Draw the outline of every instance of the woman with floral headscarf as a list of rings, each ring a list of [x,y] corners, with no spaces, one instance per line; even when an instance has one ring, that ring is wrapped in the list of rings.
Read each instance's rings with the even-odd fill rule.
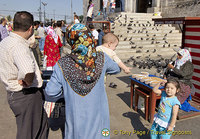
[[[173,64],[168,64],[168,69],[166,73],[165,74],[167,78],[171,77],[178,78],[181,88],[181,93],[180,91],[177,95],[177,97],[181,104],[183,104],[186,99],[188,98],[191,93],[192,83],[191,81],[193,74],[194,67],[192,63],[192,59],[190,53],[187,49],[175,49],[175,50],[177,53],[177,57],[176,61],[173,62]]]
[[[52,68],[60,58],[59,48],[63,47],[62,46],[62,44],[59,37],[55,32],[51,26],[50,26],[45,29],[45,30],[47,34],[46,39],[45,37],[44,53],[44,59],[46,60],[46,64],[47,70],[52,70]]]
[[[107,55],[102,52],[97,52],[93,37],[91,33],[87,27],[81,24],[74,24],[68,28],[67,35],[67,40],[70,45],[72,50],[71,53],[61,58],[54,67],[54,70],[50,80],[47,85],[45,89],[46,93],[51,99],[59,97],[62,94],[60,89],[64,89],[63,90],[65,101],[66,112],[65,135],[65,139],[102,139],[102,132],[106,132],[110,129],[109,112],[108,102],[107,97],[104,86],[104,79],[105,73],[110,74],[115,74],[120,72],[120,69],[117,64],[110,59]]]

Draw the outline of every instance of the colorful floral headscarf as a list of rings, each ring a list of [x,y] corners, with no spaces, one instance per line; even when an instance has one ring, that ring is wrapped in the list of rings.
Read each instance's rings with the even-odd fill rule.
[[[188,61],[191,61],[192,63],[192,59],[190,53],[187,49],[182,49],[177,52],[182,56],[184,56],[180,59],[176,59],[175,63],[175,67],[178,69],[180,69],[181,66]]]
[[[83,96],[87,95],[95,85],[101,74],[103,68],[104,62],[104,54],[101,52],[96,52],[96,48],[94,40],[92,35],[88,28],[83,25],[79,23],[80,24],[75,24],[69,27],[67,33],[67,41],[71,47],[72,49],[71,54],[67,55],[59,60],[58,64],[59,64],[63,72],[65,78],[68,82],[74,91],[80,95]]]
[[[54,30],[51,26],[47,26],[49,27],[45,28],[45,30],[47,33],[49,35],[53,38],[55,43],[57,44],[58,39],[58,35],[57,35]]]

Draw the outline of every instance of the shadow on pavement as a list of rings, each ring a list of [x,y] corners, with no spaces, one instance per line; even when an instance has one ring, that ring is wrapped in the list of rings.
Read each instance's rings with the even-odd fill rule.
[[[129,83],[130,85],[131,81],[129,78],[131,76],[122,76],[118,77],[115,77],[122,81],[126,83],[127,84],[129,85],[127,87],[130,87]]]
[[[150,137],[150,133],[148,129],[149,128],[146,128],[140,120],[140,115],[137,113],[131,112],[127,112],[122,114],[124,115],[122,116],[129,118],[130,118],[131,122],[132,125],[134,129],[133,130],[134,134],[135,134],[137,135],[139,139],[149,139]]]
[[[116,95],[121,98],[128,106],[129,108],[130,106],[130,101],[131,103],[130,98],[130,92],[123,92],[125,93],[120,93]]]

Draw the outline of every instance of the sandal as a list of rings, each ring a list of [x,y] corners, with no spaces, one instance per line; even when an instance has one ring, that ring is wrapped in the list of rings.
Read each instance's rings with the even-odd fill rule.
[[[114,88],[118,87],[117,86],[115,83],[111,82],[109,85],[109,87]]]

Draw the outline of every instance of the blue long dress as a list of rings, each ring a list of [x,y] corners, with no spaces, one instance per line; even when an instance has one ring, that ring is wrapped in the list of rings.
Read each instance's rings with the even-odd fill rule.
[[[102,130],[106,128],[106,129],[110,130],[109,109],[107,96],[104,85],[104,79],[105,73],[110,74],[116,74],[120,72],[120,69],[117,64],[113,61],[105,54],[104,53],[105,56],[103,69],[100,77],[96,84],[93,88],[90,93],[83,97],[74,92],[70,86],[70,85],[65,79],[62,72],[61,68],[60,68],[57,63],[54,67],[54,71],[49,82],[48,83],[45,89],[46,94],[53,99],[58,98],[61,94],[61,88],[63,88],[64,95],[66,108],[65,137],[65,139],[102,139],[106,138],[101,134]],[[107,137],[107,139],[111,138]]]

